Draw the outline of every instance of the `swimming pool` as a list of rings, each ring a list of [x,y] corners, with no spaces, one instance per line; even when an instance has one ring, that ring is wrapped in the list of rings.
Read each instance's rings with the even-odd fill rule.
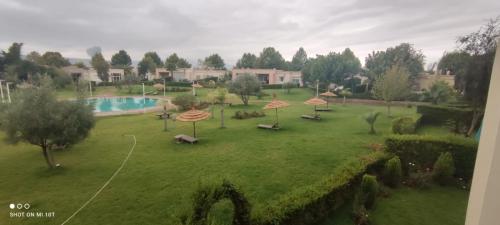
[[[133,110],[137,110],[151,108],[156,106],[158,99],[138,97],[101,97],[97,98],[91,98],[86,100],[87,104],[94,106],[94,112],[113,112]]]

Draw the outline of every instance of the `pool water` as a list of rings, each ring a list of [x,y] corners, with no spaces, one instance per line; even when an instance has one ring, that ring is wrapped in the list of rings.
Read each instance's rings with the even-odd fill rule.
[[[144,109],[148,108],[155,107],[157,102],[157,99],[138,97],[112,97],[108,98],[95,98],[87,99],[87,104],[94,106],[94,112],[109,112],[122,111],[133,110]]]

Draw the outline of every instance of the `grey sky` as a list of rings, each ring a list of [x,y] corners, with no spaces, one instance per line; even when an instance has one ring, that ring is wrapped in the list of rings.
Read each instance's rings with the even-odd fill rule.
[[[174,52],[192,62],[205,57],[212,53],[219,53],[228,65],[234,65],[244,52],[259,53],[264,47],[273,46],[287,59],[291,59],[295,51],[302,46],[310,56],[351,48],[363,63],[366,56],[373,50],[382,50],[403,42],[411,42],[426,55],[426,62],[437,61],[444,51],[454,49],[456,37],[476,30],[489,19],[500,15],[500,0],[457,1],[453,0],[368,0],[364,1],[346,0],[178,0],[171,1],[153,0],[90,0],[86,1],[66,0],[0,0],[0,49],[5,49],[13,42],[25,42],[23,55],[33,50],[43,52],[48,50],[59,51],[66,57],[79,58],[87,58],[86,48],[100,45],[106,58],[110,59],[111,55],[124,48],[134,60],[140,60],[146,51],[157,51],[163,59]]]

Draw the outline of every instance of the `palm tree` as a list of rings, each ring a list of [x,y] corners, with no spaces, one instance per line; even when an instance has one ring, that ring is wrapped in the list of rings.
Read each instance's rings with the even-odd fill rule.
[[[370,134],[375,134],[376,132],[374,128],[374,125],[377,119],[380,114],[380,112],[370,112],[364,116],[365,121],[370,125]]]

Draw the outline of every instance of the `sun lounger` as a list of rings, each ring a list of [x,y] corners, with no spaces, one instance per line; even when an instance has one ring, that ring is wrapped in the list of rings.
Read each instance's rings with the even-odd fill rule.
[[[321,120],[320,116],[318,115],[302,115],[301,118],[313,120]]]
[[[324,109],[318,108],[317,107],[316,111],[327,112],[332,111],[332,109],[330,109],[322,108]]]
[[[259,123],[258,128],[265,129],[278,130],[280,129],[278,125],[276,124],[271,125],[265,124],[260,124]]]
[[[155,115],[159,118],[157,119],[165,119],[163,118],[164,114],[163,113],[159,113]],[[170,115],[168,112],[166,115],[167,120],[169,117],[170,119]]]
[[[181,134],[177,135],[176,134],[175,138],[178,143],[182,143],[182,142],[194,144],[194,143],[198,142],[198,139],[187,135]]]

